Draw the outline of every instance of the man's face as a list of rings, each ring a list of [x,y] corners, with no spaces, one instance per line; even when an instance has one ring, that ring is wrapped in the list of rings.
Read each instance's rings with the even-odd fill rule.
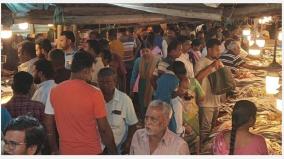
[[[221,53],[220,46],[219,45],[215,45],[211,48],[208,48],[208,54],[211,58],[216,59],[218,59],[220,57]]]
[[[114,89],[115,89],[116,83],[114,77],[115,76],[107,76],[105,77],[98,77],[98,82],[99,86],[103,93],[104,94],[109,94],[113,93]]]
[[[241,48],[239,44],[234,48],[233,53],[234,51],[235,55],[239,55],[241,51]]]
[[[148,107],[145,117],[145,128],[149,136],[154,135],[159,135],[161,132],[162,134],[165,129],[166,131],[169,121],[169,120],[162,111],[160,107],[155,107],[149,106],[151,107]]]
[[[27,148],[25,141],[25,131],[11,130],[10,130],[6,132],[4,139],[5,144],[4,147],[4,154],[9,155],[32,155],[37,151],[31,147],[32,148]]]
[[[171,51],[171,57],[175,59],[180,57],[181,53],[182,45],[178,45],[176,49]]]
[[[70,42],[70,40],[65,37],[67,36],[62,35],[64,36],[60,36],[59,39],[59,44],[60,48],[64,49],[62,50],[67,50],[69,48],[71,40]]]
[[[18,49],[18,56],[21,63],[23,63],[27,61],[23,51],[22,48],[22,46],[19,46]]]
[[[175,32],[171,30],[167,30],[167,36],[170,38],[175,38],[176,36]]]
[[[182,45],[182,49],[184,53],[186,53],[190,50],[191,46],[189,42],[187,41],[186,43],[185,41]]]

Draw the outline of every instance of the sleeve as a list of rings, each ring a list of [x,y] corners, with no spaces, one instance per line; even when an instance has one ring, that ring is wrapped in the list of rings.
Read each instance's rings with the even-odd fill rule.
[[[94,106],[94,114],[96,119],[105,117],[106,115],[106,107],[103,95],[102,95],[101,91],[96,90],[96,92],[94,92],[94,96],[93,100]]]
[[[193,80],[194,90],[193,91],[195,92],[198,97],[198,98],[206,96],[205,95],[205,93],[202,88],[199,82],[195,79],[193,79],[194,81]]]
[[[190,155],[190,150],[189,152],[188,144],[184,141],[180,146],[178,152],[179,154],[177,155]]]
[[[44,97],[42,96],[44,96],[42,92],[43,91],[38,90],[37,89],[31,99],[32,100],[37,101],[43,103],[47,102],[45,100],[44,102]]]
[[[130,149],[129,154],[131,155],[135,155],[135,149],[136,145],[138,142],[137,135],[139,134],[137,133],[138,129],[134,134],[132,138]]]
[[[162,47],[163,57],[166,58],[167,56],[167,51],[168,45],[166,41],[166,40],[163,39],[162,43]]]
[[[126,113],[126,117],[125,120],[127,125],[130,126],[135,124],[139,122],[138,121],[134,108],[133,104],[130,98],[126,95],[125,102]]]
[[[239,56],[238,55],[235,61],[234,59],[233,65],[237,68],[242,64],[246,62]]]
[[[182,116],[183,108],[182,104],[179,99],[179,97],[177,97],[171,100],[171,105],[172,103],[175,118],[177,126],[176,131],[176,132],[178,135],[182,134],[184,129],[183,128],[183,120]]]
[[[51,101],[50,94],[52,93],[52,89],[48,95],[47,100],[48,101],[46,101],[44,113],[50,115],[54,115],[54,111]]]
[[[200,59],[199,62],[198,60],[195,66],[194,73],[196,75],[198,75],[198,74],[204,67]]]
[[[131,86],[134,85],[134,84],[136,81],[139,71],[139,67],[141,59],[140,57],[135,60],[132,72],[130,83]]]

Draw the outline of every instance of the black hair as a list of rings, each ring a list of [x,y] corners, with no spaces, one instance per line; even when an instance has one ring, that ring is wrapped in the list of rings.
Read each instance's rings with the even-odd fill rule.
[[[12,88],[14,92],[24,94],[28,94],[30,90],[33,83],[33,77],[30,73],[22,71],[21,71],[19,72],[18,72],[14,75],[13,80]]]
[[[109,67],[107,68],[108,67],[100,69],[100,71],[98,73],[98,77],[104,77],[113,76],[115,80],[116,78],[116,74],[114,70],[111,68]]]
[[[63,65],[64,67],[65,63],[65,55],[63,50],[61,49],[54,49],[49,52],[49,56],[51,59],[51,63],[52,63],[59,65]]]
[[[112,29],[108,31],[109,37],[112,38],[116,38],[117,36],[117,31],[114,29]]]
[[[181,46],[181,42],[175,39],[174,39],[169,43],[168,48],[168,50],[167,50],[169,54],[172,50],[178,49],[177,48],[180,44]]]
[[[100,53],[100,46],[98,41],[96,40],[89,40],[87,41],[89,46],[89,47],[93,49],[97,55]]]
[[[38,41],[40,42],[36,43],[40,46],[40,48],[44,49],[47,53],[52,49],[52,47],[51,43],[49,39],[42,39]]]
[[[98,31],[94,30],[92,30],[89,34],[89,38],[91,38],[91,35],[95,35],[98,39],[99,35]]]
[[[189,39],[185,36],[178,36],[177,39],[182,45],[184,43]]]
[[[108,50],[103,50],[102,53],[102,58],[105,59],[109,64],[110,60],[111,62],[113,58],[112,59],[112,55],[111,52]]]
[[[54,70],[51,62],[45,59],[41,59],[39,60],[34,63],[35,67],[36,70],[42,72],[42,74],[43,74],[45,78],[50,79],[52,79],[54,76]]]
[[[154,47],[154,39],[155,37],[154,32],[150,32],[149,34],[148,32],[145,42],[143,42],[144,48],[150,48]]]
[[[158,25],[153,25],[152,28],[153,32],[156,33],[160,33],[162,29],[160,25],[156,24]]]
[[[73,32],[71,31],[63,31],[61,34],[61,36],[65,36],[66,38],[72,40],[70,41],[74,43],[75,41],[75,37]]]
[[[201,45],[201,41],[198,39],[193,39],[191,45],[194,46],[200,46]]]
[[[206,43],[207,50],[208,48],[212,48],[216,45],[220,46],[221,44],[221,42],[217,39],[213,38],[215,39],[209,39]]]
[[[229,155],[233,155],[234,153],[234,149],[236,138],[236,133],[238,128],[243,125],[249,122],[251,118],[255,119],[256,117],[256,113],[257,109],[254,103],[250,101],[246,100],[240,100],[239,102],[238,100],[234,106],[232,114],[232,127],[230,141],[230,148]]]
[[[94,60],[93,56],[89,53],[83,50],[80,50],[78,51],[74,54],[73,59],[71,66],[71,72],[73,73],[77,73],[81,71],[86,68],[91,68],[94,62]]]
[[[102,39],[98,41],[100,51],[103,50],[108,50],[109,48],[109,43],[106,39]]]
[[[14,131],[12,130],[19,131],[25,131],[25,142],[27,147],[32,147],[30,146],[36,145],[37,147],[35,154],[37,154],[42,151],[45,147],[45,144],[47,140],[47,136],[46,132],[44,128],[36,118],[26,115],[22,115],[24,116],[18,116],[18,117],[11,120],[8,125],[4,132],[5,135],[7,132],[8,131]]]
[[[171,67],[173,71],[176,75],[186,75],[187,72],[185,66],[183,62],[179,61],[175,61],[172,65]]]
[[[27,54],[29,57],[34,58],[36,57],[36,53],[35,44],[36,43],[26,40],[21,43],[20,44],[22,48],[22,51],[26,53],[24,54]]]

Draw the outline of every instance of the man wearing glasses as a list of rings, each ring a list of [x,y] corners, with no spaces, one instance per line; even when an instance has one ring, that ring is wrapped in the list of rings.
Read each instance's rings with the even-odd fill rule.
[[[29,116],[19,116],[19,117],[12,119],[4,132],[4,154],[7,155],[32,155],[43,154],[44,142],[47,137],[44,129],[37,119]]]

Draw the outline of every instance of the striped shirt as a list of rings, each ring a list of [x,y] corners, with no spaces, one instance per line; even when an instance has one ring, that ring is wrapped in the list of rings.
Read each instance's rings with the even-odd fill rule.
[[[121,41],[123,45],[124,51],[123,61],[130,61],[134,59],[134,49],[135,43],[134,38],[132,38],[128,36],[122,36],[121,38],[120,36],[120,41]]]
[[[220,58],[224,65],[229,67],[232,71],[237,71],[237,68],[242,64],[246,62],[238,55],[236,55],[231,51],[229,51],[227,52],[223,54],[222,54]]]

